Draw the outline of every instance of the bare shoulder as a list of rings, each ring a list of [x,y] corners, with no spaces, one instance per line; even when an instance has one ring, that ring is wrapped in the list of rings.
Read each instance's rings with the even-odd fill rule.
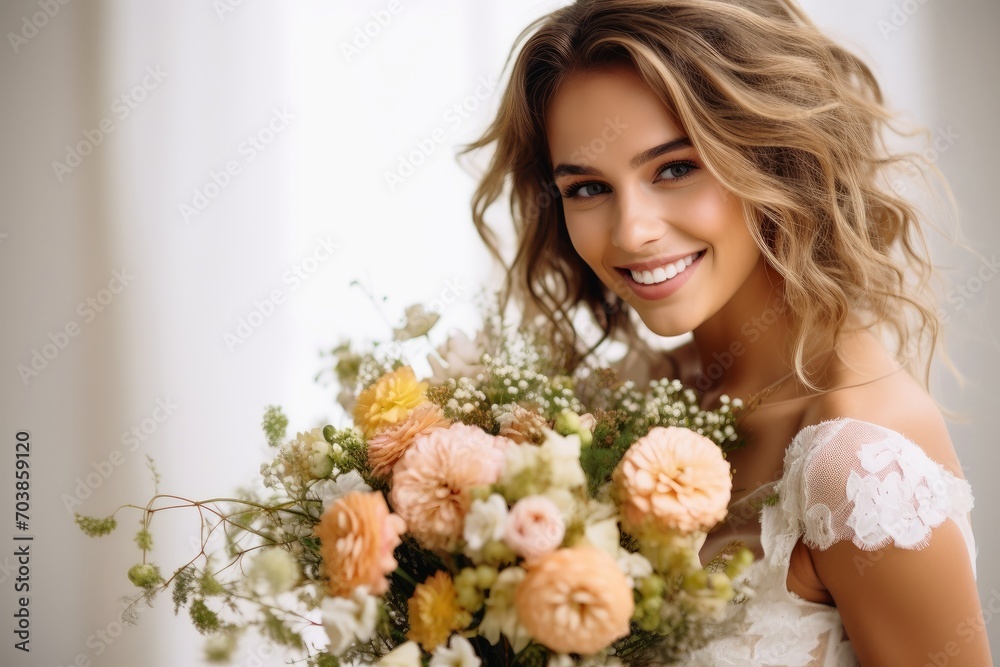
[[[836,372],[830,381],[834,389],[815,398],[804,413],[802,427],[838,418],[850,418],[871,423],[900,433],[920,447],[927,455],[957,476],[962,477],[961,468],[943,416],[932,398],[917,381],[903,369],[898,370],[881,345],[870,334],[851,341],[848,351],[852,360]]]

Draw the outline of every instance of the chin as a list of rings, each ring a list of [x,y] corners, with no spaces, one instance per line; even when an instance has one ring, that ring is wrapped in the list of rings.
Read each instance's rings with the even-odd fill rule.
[[[693,331],[699,323],[695,318],[689,317],[680,317],[672,316],[666,313],[648,312],[638,312],[639,317],[647,329],[658,336],[665,337],[672,337],[684,335]]]

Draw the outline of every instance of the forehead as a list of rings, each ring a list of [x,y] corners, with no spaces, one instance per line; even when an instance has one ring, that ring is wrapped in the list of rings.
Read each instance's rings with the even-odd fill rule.
[[[571,74],[556,91],[546,109],[545,126],[551,163],[596,164],[628,160],[641,151],[684,135],[659,97],[633,69],[624,65]]]

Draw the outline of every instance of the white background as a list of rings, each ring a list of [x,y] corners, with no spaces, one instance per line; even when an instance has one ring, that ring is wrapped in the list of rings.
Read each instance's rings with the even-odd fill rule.
[[[254,476],[267,451],[258,426],[264,405],[280,403],[299,430],[341,419],[331,389],[311,380],[330,360],[319,356],[345,336],[386,338],[409,302],[457,299],[444,310],[445,326],[468,324],[479,288],[498,286],[498,277],[470,222],[469,203],[476,180],[453,159],[457,145],[474,139],[487,123],[500,91],[485,96],[481,81],[497,80],[519,29],[562,2],[479,0],[400,1],[401,10],[350,58],[343,49],[387,2],[241,2],[225,12],[208,0],[76,0],[64,5],[36,31],[24,27],[40,9],[38,1],[16,0],[0,5],[3,161],[0,230],[0,424],[5,445],[0,452],[0,575],[0,661],[5,665],[199,665],[201,640],[165,597],[109,644],[97,632],[117,633],[118,598],[133,590],[123,574],[140,554],[131,541],[139,514],[122,513],[119,533],[96,542],[77,531],[64,501],[118,449],[125,460],[73,509],[100,516],[127,502],[144,502],[152,491],[145,455],[155,458],[166,490],[195,498],[229,491]],[[822,27],[866,56],[884,86],[891,107],[934,130],[958,136],[935,161],[952,181],[967,243],[990,259],[1000,246],[995,218],[997,81],[999,5],[989,0],[810,1],[804,7]],[[996,280],[976,281],[977,259],[940,247],[953,284],[975,289],[971,298],[942,305],[950,318],[949,348],[966,384],[941,376],[934,382],[937,398],[966,416],[950,428],[978,501],[975,512],[982,600],[1000,611],[1000,543],[993,509],[1000,503],[995,419],[999,412]],[[32,434],[31,654],[13,651],[13,441],[22,428]],[[198,520],[188,514],[154,523],[155,557],[167,570],[193,554],[189,542]],[[17,369],[73,322],[81,328],[38,375],[23,381]],[[114,127],[71,172],[58,175],[52,167],[106,118]],[[181,212],[230,160],[241,168],[200,213],[185,220]],[[78,305],[106,289],[115,269],[135,277],[90,322]],[[276,289],[283,301],[237,346],[225,340]],[[398,187],[389,188],[384,175],[428,140],[435,150]],[[277,108],[295,119],[250,161],[247,138],[267,128]],[[177,407],[131,452],[121,435],[151,419],[159,399]],[[120,98],[141,84],[149,66],[166,74],[124,118]],[[321,238],[339,245],[333,257],[310,264]],[[254,641],[246,641],[236,664],[257,665]],[[285,276],[297,266],[315,269],[297,287]],[[467,117],[453,123],[455,104],[465,104]],[[384,301],[376,308],[354,280]],[[9,33],[31,35],[14,47]],[[987,628],[997,647],[1000,623]]]

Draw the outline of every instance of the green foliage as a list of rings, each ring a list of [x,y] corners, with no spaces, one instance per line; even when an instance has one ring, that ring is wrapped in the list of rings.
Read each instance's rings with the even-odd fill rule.
[[[175,607],[175,615],[179,612],[180,607],[186,605],[190,594],[195,588],[196,569],[192,565],[187,565],[176,572],[173,579],[174,585],[172,597]]]
[[[274,405],[270,405],[266,408],[262,423],[262,427],[265,433],[266,440],[271,447],[277,447],[285,437],[288,425],[288,419],[284,414],[279,406]]]
[[[151,532],[144,528],[137,532],[134,539],[138,547],[143,551],[148,551],[152,549],[153,544]]]
[[[201,595],[207,597],[217,595],[221,595],[225,593],[225,588],[216,578],[213,574],[206,569],[201,575],[198,580],[198,590]]]
[[[310,658],[307,663],[307,667],[340,667],[340,661],[331,654],[324,652],[315,655]]]
[[[114,531],[117,527],[117,520],[112,516],[101,519],[94,517],[84,516],[77,513],[75,516],[75,522],[86,535],[93,537],[99,537],[107,535]]]
[[[190,616],[195,627],[200,633],[207,634],[218,631],[221,627],[221,623],[217,614],[208,608],[203,599],[197,598],[191,603],[189,611]]]
[[[277,644],[298,649],[304,646],[301,636],[270,611],[265,609],[262,610],[264,620],[261,629],[264,636],[270,639]]]

